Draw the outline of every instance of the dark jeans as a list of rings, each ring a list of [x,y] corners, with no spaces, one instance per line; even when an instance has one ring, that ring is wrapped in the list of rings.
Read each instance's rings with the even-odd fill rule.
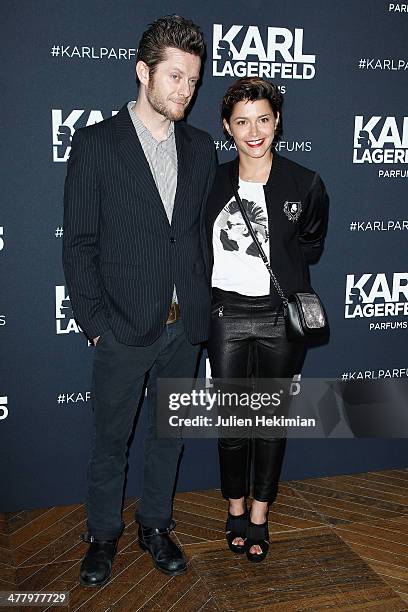
[[[93,367],[92,391],[95,431],[88,471],[87,523],[89,532],[99,539],[113,539],[121,534],[124,526],[122,519],[122,502],[127,456],[128,441],[132,430],[146,375],[149,371],[147,389],[148,429],[144,444],[143,487],[136,520],[148,527],[166,528],[170,524],[172,512],[172,498],[179,456],[182,448],[182,440],[158,438],[156,432],[157,378],[193,378],[200,346],[190,344],[184,332],[182,321],[174,323],[166,326],[161,336],[152,345],[144,347],[126,345],[117,341],[111,331],[104,333],[97,342]]]
[[[250,297],[214,288],[208,352],[213,378],[229,379],[254,377],[259,378],[290,378],[301,371],[307,349],[305,343],[288,341],[286,337],[283,309],[271,307],[269,296]],[[249,494],[249,481],[252,456],[254,474],[253,495],[256,500],[272,503],[276,498],[286,442],[284,438],[265,438],[257,437],[252,440],[245,438],[219,438],[218,444],[220,464],[221,490],[224,497],[236,499]],[[219,317],[219,307],[223,307],[223,316]]]

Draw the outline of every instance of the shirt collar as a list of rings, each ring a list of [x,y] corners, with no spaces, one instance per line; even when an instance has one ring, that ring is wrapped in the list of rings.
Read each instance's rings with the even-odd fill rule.
[[[131,101],[128,105],[128,109],[135,127],[138,134],[139,135],[145,134],[149,135],[151,139],[157,143],[159,142],[154,137],[149,130],[141,120],[135,111],[134,107],[137,101]],[[166,137],[162,142],[167,140],[174,135],[174,123],[175,122],[171,121],[169,127],[168,132]]]

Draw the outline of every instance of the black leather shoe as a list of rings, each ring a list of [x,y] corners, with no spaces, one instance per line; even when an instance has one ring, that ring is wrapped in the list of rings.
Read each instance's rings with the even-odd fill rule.
[[[91,543],[85,555],[81,564],[80,571],[80,584],[84,586],[93,587],[97,587],[105,585],[110,578],[111,574],[113,560],[115,556],[117,548],[118,538],[111,540],[99,540],[95,538],[88,533],[81,535],[82,541]]]
[[[169,534],[176,524],[172,521],[171,526],[165,529],[150,528],[139,525],[138,535],[139,539],[139,545],[141,549],[150,553],[152,557],[155,567],[162,572],[168,575],[178,575],[184,573],[187,569],[187,563],[182,550],[177,545],[171,538]]]

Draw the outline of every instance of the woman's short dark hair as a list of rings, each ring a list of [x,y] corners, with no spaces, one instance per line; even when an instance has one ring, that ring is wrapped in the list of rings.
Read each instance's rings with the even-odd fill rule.
[[[221,119],[229,123],[235,104],[241,101],[253,101],[265,99],[269,101],[271,108],[276,119],[278,112],[280,117],[276,132],[276,136],[280,135],[282,130],[282,111],[283,97],[277,86],[259,77],[242,77],[233,83],[226,92],[223,98],[221,108]]]
[[[181,50],[198,56],[203,59],[205,52],[205,46],[202,33],[199,27],[191,21],[180,16],[176,15],[172,15],[162,17],[151,23],[142,35],[138,48],[136,62],[143,61],[149,68],[151,75],[155,72],[157,65],[166,59],[165,53],[165,49],[169,47]]]

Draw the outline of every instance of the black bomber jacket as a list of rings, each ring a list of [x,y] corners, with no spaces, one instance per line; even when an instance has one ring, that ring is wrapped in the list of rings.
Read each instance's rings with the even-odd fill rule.
[[[269,258],[272,269],[286,295],[300,291],[311,291],[308,265],[317,262],[323,250],[327,230],[329,199],[323,182],[319,174],[274,152],[272,167],[268,180],[264,187],[266,205],[268,214],[269,244]],[[209,252],[210,270],[212,270],[213,262],[212,236],[214,222],[221,211],[233,195],[232,179],[238,188],[239,163],[237,158],[218,167],[214,183],[207,202],[206,215],[206,229]],[[279,305],[281,301],[271,281],[270,287],[271,305]]]

